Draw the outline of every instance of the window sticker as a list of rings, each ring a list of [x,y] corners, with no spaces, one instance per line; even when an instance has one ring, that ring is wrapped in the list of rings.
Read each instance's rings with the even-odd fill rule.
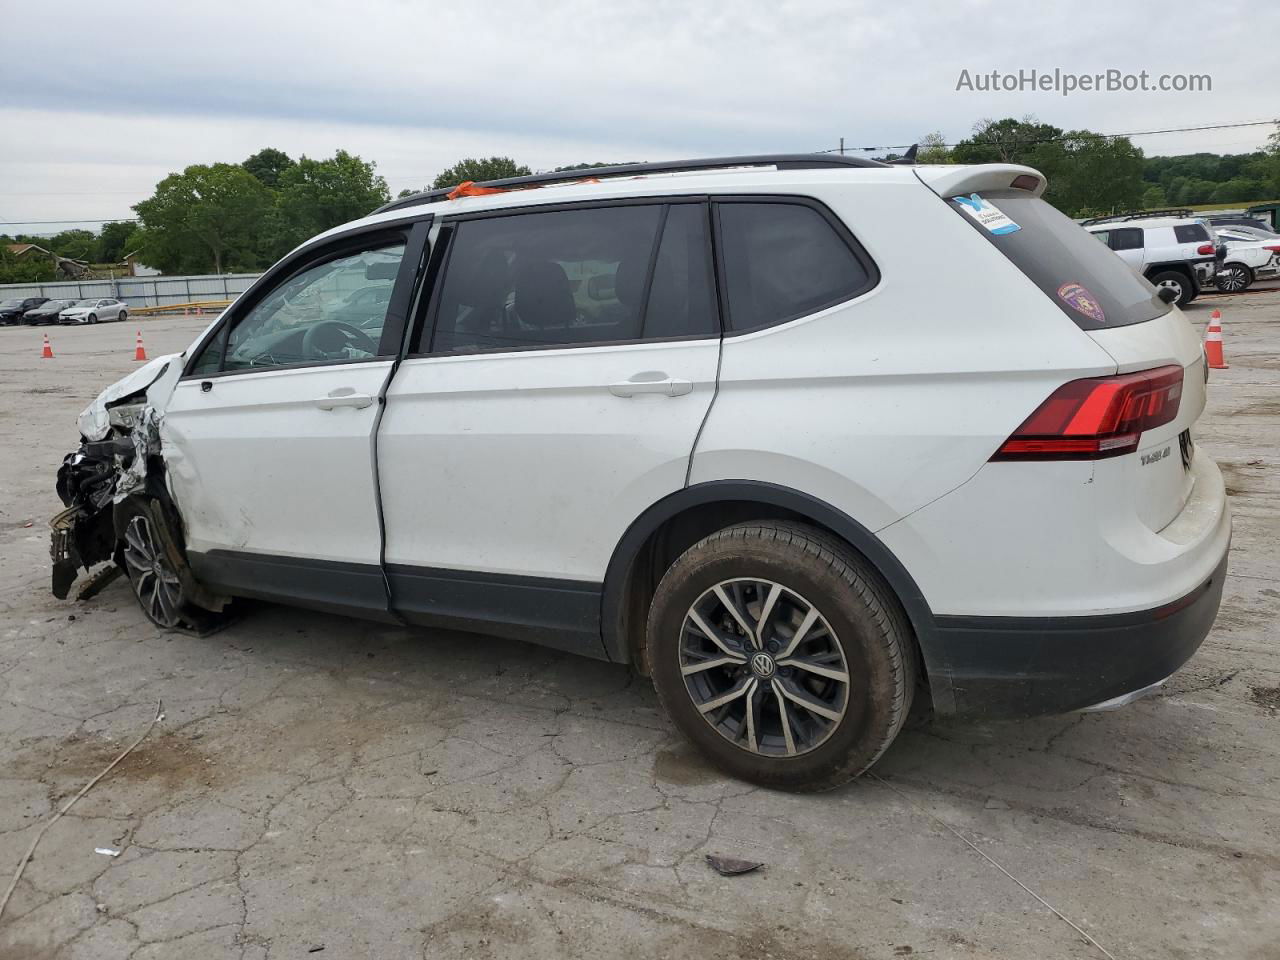
[[[1021,230],[1020,226],[987,200],[975,193],[968,196],[959,196],[952,198],[964,212],[974,219],[977,223],[993,235],[1006,235]]]
[[[1097,299],[1089,290],[1079,283],[1069,282],[1060,286],[1057,291],[1057,296],[1070,307],[1079,313],[1100,324],[1106,322],[1105,314]]]

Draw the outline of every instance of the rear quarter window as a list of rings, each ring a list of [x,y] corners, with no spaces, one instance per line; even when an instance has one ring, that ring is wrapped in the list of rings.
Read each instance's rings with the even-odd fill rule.
[[[954,197],[946,202],[1015,265],[1079,327],[1085,330],[1106,329],[1148,321],[1169,312],[1171,307],[1159,299],[1153,288],[1136,274],[1124,260],[1090,233],[1045,201],[1021,191],[1007,190],[981,193],[982,198],[994,205],[1019,228],[1011,232],[994,234],[963,211]]]
[[[1189,224],[1185,225],[1174,225],[1175,240],[1179,243],[1201,243],[1210,242],[1210,237],[1206,228],[1199,224]]]

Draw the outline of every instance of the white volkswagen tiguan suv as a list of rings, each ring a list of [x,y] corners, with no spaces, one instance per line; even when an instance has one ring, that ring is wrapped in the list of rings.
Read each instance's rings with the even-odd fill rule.
[[[1190,437],[1206,398],[1201,346],[1188,321],[1103,245],[1040,198],[1045,178],[1018,165],[913,167],[827,157],[786,156],[635,166],[512,180],[409,197],[302,245],[264,275],[181,355],[158,359],[104,392],[79,420],[83,442],[58,474],[65,511],[54,520],[54,592],[65,597],[79,570],[110,560],[125,569],[149,619],[166,628],[210,629],[232,598],[255,597],[392,622],[467,628],[631,665],[652,680],[675,725],[719,767],[746,780],[791,789],[827,788],[864,772],[891,743],[915,701],[940,713],[1016,717],[1122,704],[1154,688],[1190,658],[1212,626],[1222,590],[1231,527],[1221,475]],[[938,247],[921,273],[920,237]]]

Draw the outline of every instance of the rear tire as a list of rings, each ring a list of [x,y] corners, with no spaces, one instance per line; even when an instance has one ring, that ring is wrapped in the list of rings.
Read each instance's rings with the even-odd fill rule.
[[[1196,287],[1188,276],[1177,271],[1170,270],[1156,274],[1150,278],[1150,282],[1156,287],[1171,287],[1177,289],[1178,295],[1176,302],[1179,307],[1183,306],[1195,299],[1197,292]]]
[[[118,315],[117,320],[120,322],[124,322],[127,318],[127,311],[121,311]]]
[[[1251,269],[1243,264],[1228,264],[1218,276],[1216,281],[1218,289],[1223,292],[1234,293],[1246,290],[1253,282],[1255,278]]]
[[[815,528],[788,522],[764,521],[733,526],[708,536],[685,552],[663,576],[651,604],[647,627],[648,660],[659,698],[678,729],[716,766],[735,777],[768,787],[800,791],[828,790],[862,774],[884,753],[906,720],[915,690],[916,658],[910,630],[892,595],[865,561],[843,543]]]

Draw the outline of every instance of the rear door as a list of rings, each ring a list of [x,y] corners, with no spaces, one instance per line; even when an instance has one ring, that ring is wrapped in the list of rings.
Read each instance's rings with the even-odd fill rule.
[[[1116,227],[1108,230],[1108,246],[1137,272],[1141,273],[1144,262],[1145,251],[1144,246],[1144,230],[1139,227]]]
[[[705,202],[697,198],[542,208],[444,221],[440,243],[446,250],[426,321],[389,388],[377,445],[386,533],[386,567],[397,612],[416,622],[481,621],[495,633],[512,632],[560,647],[600,656],[600,590],[611,553],[631,522],[651,504],[685,485],[691,451],[714,394],[720,342]]]
[[[162,434],[168,480],[185,525],[186,545],[195,573],[210,586],[238,594],[288,599],[307,605],[372,614],[386,610],[386,596],[379,565],[381,538],[373,459],[378,400],[399,349],[426,225],[412,232],[406,228],[363,233],[291,258],[236,304],[191,360],[165,411]],[[392,291],[383,313],[355,324],[339,317],[347,296],[369,287]]]

